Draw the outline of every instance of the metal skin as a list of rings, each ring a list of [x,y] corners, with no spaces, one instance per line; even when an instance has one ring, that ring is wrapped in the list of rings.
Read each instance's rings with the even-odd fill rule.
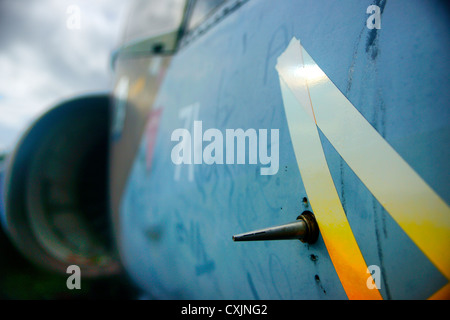
[[[139,135],[139,145],[118,206],[117,233],[122,260],[129,275],[150,297],[167,299],[349,299],[337,273],[321,235],[313,245],[296,241],[264,241],[236,243],[231,240],[231,235],[291,222],[304,210],[312,210],[298,168],[287,123],[276,65],[277,59],[285,50],[293,37],[297,38],[333,83],[383,138],[446,203],[450,202],[448,145],[450,141],[448,75],[448,15],[438,2],[404,1],[375,1],[381,9],[382,29],[368,29],[366,8],[374,1],[336,1],[249,1],[217,22],[212,18],[203,24],[209,26],[204,32],[184,43],[174,55],[154,102],[145,101],[145,106],[161,110],[156,133]],[[319,133],[331,175],[353,234],[366,264],[379,267],[379,292],[382,299],[428,299],[448,283],[447,279],[405,233],[357,177],[324,136]],[[171,159],[171,133],[178,128],[191,129],[193,120],[202,121],[204,130],[214,127],[224,133],[226,129],[279,129],[279,170],[276,175],[259,175],[260,165],[211,165],[201,164],[176,166]],[[145,72],[136,71],[133,77],[146,76]],[[371,280],[369,269],[363,278]],[[351,271],[352,257],[346,260]],[[184,116],[191,111],[189,122]]]

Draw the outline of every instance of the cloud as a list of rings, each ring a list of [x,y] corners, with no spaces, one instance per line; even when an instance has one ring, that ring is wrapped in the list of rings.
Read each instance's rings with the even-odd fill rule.
[[[108,90],[111,85],[111,73],[109,69],[110,52],[117,47],[127,10],[125,0],[98,0],[94,1],[84,0],[29,0],[25,1],[7,0],[0,1],[0,150],[10,146],[19,131],[23,130],[30,121],[60,100],[83,92]],[[67,22],[71,15],[67,10],[70,5],[76,5],[80,11],[80,29],[68,29]]]

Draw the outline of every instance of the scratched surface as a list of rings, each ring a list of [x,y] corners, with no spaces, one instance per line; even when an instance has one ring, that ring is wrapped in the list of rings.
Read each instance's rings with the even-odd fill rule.
[[[121,202],[121,254],[131,278],[152,297],[179,299],[189,298],[222,299],[346,299],[346,295],[338,278],[321,237],[314,246],[295,241],[233,243],[231,235],[261,228],[291,222],[305,209],[310,209],[292,147],[275,66],[277,58],[286,48],[291,38],[296,37],[332,81],[381,135],[448,204],[450,200],[449,148],[450,128],[449,92],[448,31],[447,13],[434,1],[374,1],[382,10],[382,30],[368,30],[366,9],[373,1],[345,1],[338,4],[327,1],[268,1],[250,1],[181,49],[173,59],[154,105],[162,110],[157,128],[143,135]],[[407,236],[359,180],[322,134],[321,139],[333,179],[349,222],[367,265],[379,265],[381,270],[381,293],[384,299],[426,299],[445,284],[446,280]],[[260,176],[260,165],[182,165],[177,177],[170,153],[175,143],[170,140],[172,131],[186,126],[186,118],[180,118],[180,109],[195,105],[191,114],[192,120],[203,120],[203,129],[216,128],[224,133],[226,129],[279,129],[279,172],[274,176]]]

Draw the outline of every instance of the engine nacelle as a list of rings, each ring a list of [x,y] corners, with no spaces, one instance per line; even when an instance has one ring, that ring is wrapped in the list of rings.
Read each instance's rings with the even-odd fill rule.
[[[65,273],[69,265],[75,264],[81,268],[83,276],[115,275],[120,269],[113,238],[108,203],[108,150],[110,97],[106,95],[95,95],[79,97],[63,102],[40,117],[24,134],[8,159],[4,179],[4,210],[2,219],[7,233],[21,252],[33,262],[47,269]]]

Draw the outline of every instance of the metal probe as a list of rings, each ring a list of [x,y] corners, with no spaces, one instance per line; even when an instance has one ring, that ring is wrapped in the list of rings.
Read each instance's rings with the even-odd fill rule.
[[[318,237],[318,226],[313,214],[309,211],[305,211],[298,217],[296,221],[282,225],[261,229],[232,236],[233,241],[251,241],[274,240],[283,240],[298,239],[303,242],[312,243],[316,242]]]

